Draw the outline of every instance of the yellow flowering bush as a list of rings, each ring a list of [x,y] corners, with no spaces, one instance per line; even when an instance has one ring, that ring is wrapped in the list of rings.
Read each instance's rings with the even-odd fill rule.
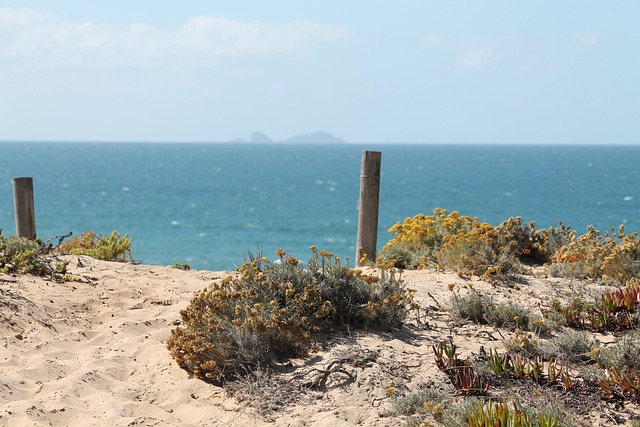
[[[237,274],[197,292],[187,308],[181,312],[182,325],[172,331],[167,346],[179,365],[198,377],[219,383],[245,374],[257,366],[267,365],[273,361],[306,354],[313,338],[331,331],[334,326],[349,324],[353,326],[376,325],[400,327],[412,305],[413,292],[404,288],[396,270],[385,270],[380,277],[365,275],[342,264],[339,258],[328,252],[312,247],[312,254],[306,270],[298,259],[279,249],[277,262],[269,262],[265,257],[251,257],[237,270]]]
[[[402,223],[398,222],[388,230],[394,236],[384,247],[382,253],[382,259],[396,259],[396,265],[400,268],[423,268],[437,265],[437,254],[442,248],[448,238],[461,232],[469,231],[478,227],[480,223],[477,219],[466,216],[460,216],[457,210],[449,213],[444,209],[436,208],[431,216],[419,214],[411,218],[406,218]]]
[[[590,225],[584,235],[578,236],[575,230],[559,222],[557,227],[538,230],[533,222],[525,225],[521,217],[512,217],[496,226],[481,222],[476,217],[461,216],[455,211],[448,214],[446,210],[437,208],[431,216],[420,214],[395,225],[388,230],[394,236],[382,249],[381,260],[393,260],[396,266],[403,268],[447,268],[463,274],[476,274],[489,281],[502,280],[519,271],[522,263],[533,265],[549,265],[551,273],[556,276],[595,280],[622,285],[638,278],[640,274],[640,239],[636,233],[625,234],[623,226],[601,233]]]

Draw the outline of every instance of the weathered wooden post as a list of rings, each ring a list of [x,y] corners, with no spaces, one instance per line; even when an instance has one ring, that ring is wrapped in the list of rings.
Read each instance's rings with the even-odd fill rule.
[[[356,252],[356,266],[361,266],[363,258],[370,261],[375,262],[376,258],[379,200],[380,175],[381,161],[381,152],[364,150],[362,154],[362,159],[360,183],[360,190]]]
[[[14,197],[14,206],[16,226],[16,235],[19,237],[25,237],[32,240],[36,238],[35,213],[34,203],[33,180],[31,177],[22,177],[13,179]]]

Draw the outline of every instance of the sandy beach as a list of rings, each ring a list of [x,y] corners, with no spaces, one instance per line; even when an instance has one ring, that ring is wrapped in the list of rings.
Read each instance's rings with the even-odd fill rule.
[[[564,302],[577,295],[587,298],[603,290],[602,286],[551,278],[535,273],[517,287],[496,286],[471,278],[425,270],[404,272],[406,286],[416,289],[416,300],[423,308],[421,317],[412,316],[400,331],[346,331],[328,345],[320,345],[305,359],[292,361],[280,367],[286,377],[318,382],[318,373],[337,360],[345,372],[327,376],[320,387],[287,389],[287,380],[261,390],[252,387],[238,388],[233,396],[227,390],[190,377],[188,373],[177,366],[166,348],[166,339],[179,322],[179,311],[187,306],[194,292],[232,272],[184,271],[177,268],[106,262],[86,257],[68,257],[70,272],[84,278],[84,282],[58,283],[37,277],[0,275],[0,327],[3,335],[0,350],[0,425],[12,426],[49,425],[57,426],[120,425],[161,426],[181,425],[188,426],[391,426],[403,424],[402,417],[385,416],[391,401],[387,391],[392,387],[399,392],[415,391],[428,386],[454,392],[445,376],[434,366],[432,345],[452,337],[462,356],[474,356],[481,346],[503,350],[502,337],[509,338],[509,332],[484,325],[452,323],[446,308],[450,303],[450,283],[463,292],[471,284],[477,290],[500,301],[516,301],[538,312],[549,307],[554,297]],[[614,425],[600,408],[579,416],[579,425]],[[603,343],[612,337],[600,336]]]

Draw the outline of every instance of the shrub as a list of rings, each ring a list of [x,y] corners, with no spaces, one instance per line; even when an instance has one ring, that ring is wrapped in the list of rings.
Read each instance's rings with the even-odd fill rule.
[[[575,230],[559,222],[558,226],[537,231],[534,222],[525,225],[521,217],[511,217],[497,226],[481,222],[476,217],[460,216],[456,210],[448,214],[445,209],[436,208],[431,216],[420,214],[396,224],[388,230],[393,236],[380,253],[383,260],[395,260],[397,266],[403,268],[417,268],[438,267],[451,269],[461,273],[478,275],[489,281],[503,280],[520,271],[520,263],[540,265],[550,263],[550,273],[555,276],[597,280],[622,285],[638,278],[640,271],[640,239],[636,233],[625,234],[623,226],[601,233],[589,225],[587,234],[577,237]]]
[[[43,275],[47,274],[49,270],[40,257],[41,246],[37,241],[33,241],[23,237],[13,236],[7,238],[0,232],[0,273],[6,273],[29,274]]]
[[[174,268],[186,271],[190,270],[191,268],[190,264],[188,262],[182,263],[175,261],[172,266]]]
[[[173,330],[167,344],[172,355],[180,366],[192,372],[198,377],[216,382],[221,382],[243,375],[258,366],[291,357],[305,355],[313,338],[330,331],[333,326],[348,324],[358,327],[367,325],[400,326],[412,304],[413,294],[402,286],[400,278],[394,270],[384,270],[380,278],[366,275],[341,264],[339,258],[330,253],[312,248],[312,255],[305,270],[298,259],[279,249],[277,262],[269,262],[266,258],[249,256],[249,260],[238,269],[238,274],[197,292],[187,308],[181,312],[182,326]]]
[[[620,338],[613,346],[599,351],[597,358],[598,363],[607,368],[622,370],[632,369],[640,371],[640,332],[634,330],[627,333]]]
[[[58,246],[58,252],[62,254],[85,255],[102,260],[124,262],[133,261],[130,250],[132,241],[127,234],[121,236],[117,231],[113,231],[109,236],[104,236],[91,232],[87,232],[83,233],[79,236],[74,236],[73,240],[68,240]]]
[[[472,289],[470,293],[465,297],[455,293],[452,296],[452,316],[459,318],[469,320],[482,324],[488,324],[498,327],[503,327],[513,330],[517,328],[532,331],[539,327],[541,319],[535,316],[525,308],[513,303],[495,303],[492,298],[480,294],[476,291]]]
[[[448,268],[461,273],[478,275],[489,281],[503,280],[520,271],[520,263],[540,264],[550,261],[558,245],[566,243],[571,235],[569,228],[559,224],[559,228],[550,228],[546,230],[536,230],[535,223],[524,224],[522,217],[510,218],[496,227],[467,216],[460,216],[456,210],[448,215],[446,210],[437,208],[432,216],[420,214],[396,224],[389,229],[393,236],[380,253],[384,260],[395,260],[398,267],[405,268],[416,268],[437,267]]]
[[[638,277],[640,270],[640,239],[636,233],[625,234],[622,224],[616,232],[613,228],[603,233],[590,226],[587,233],[577,238],[573,235],[570,241],[563,245],[558,251],[550,270],[553,275],[583,279],[602,280],[603,282],[624,285],[629,281]]]
[[[471,231],[459,233],[448,238],[446,244],[438,253],[437,258],[442,266],[464,274],[475,274],[488,281],[504,280],[520,270],[518,260],[515,255],[505,250],[505,246],[501,246],[501,239],[497,229],[488,224],[484,223]]]
[[[537,419],[530,415],[529,412],[520,407],[516,402],[510,405],[506,402],[502,402],[494,403],[490,401],[485,404],[478,400],[477,407],[468,416],[468,427],[532,427],[536,426],[545,427],[554,427],[559,425],[557,416],[544,413],[539,413]]]
[[[608,293],[601,295],[600,299],[595,301],[595,303],[587,303],[578,298],[574,299],[571,304],[566,307],[559,306],[554,308],[560,311],[565,318],[567,325],[577,328],[602,332],[607,331],[615,331],[628,330],[634,328],[638,325],[638,306],[640,298],[640,285],[635,279],[627,287]]]
[[[460,216],[456,210],[448,214],[445,209],[436,208],[431,217],[420,213],[412,218],[407,218],[401,223],[397,223],[388,230],[394,237],[384,246],[381,256],[385,259],[399,259],[406,265],[397,265],[402,268],[423,268],[437,265],[437,254],[442,248],[448,238],[462,231],[466,231],[476,228],[479,224],[476,217]],[[396,258],[398,252],[405,256]],[[407,254],[413,254],[408,260]]]
[[[540,231],[536,230],[534,221],[524,225],[522,217],[512,217],[503,222],[495,228],[498,242],[498,252],[507,254],[514,258],[526,263],[535,264],[542,264],[550,260],[550,254],[555,253],[556,241],[562,237],[564,229],[560,223],[558,228],[549,227],[549,229]]]
[[[568,329],[549,340],[545,347],[545,353],[550,356],[555,356],[564,361],[573,362],[583,361],[590,358],[590,356],[597,343],[591,335],[585,331],[577,331]]]

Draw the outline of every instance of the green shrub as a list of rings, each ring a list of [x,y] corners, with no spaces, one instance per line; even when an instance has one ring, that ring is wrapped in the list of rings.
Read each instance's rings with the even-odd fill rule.
[[[41,246],[37,241],[33,241],[23,237],[13,236],[7,238],[0,232],[0,273],[7,273],[44,275],[48,273],[47,265],[43,261],[41,257]]]
[[[188,262],[182,263],[181,263],[177,261],[172,264],[173,268],[174,268],[186,271],[190,270],[191,268],[190,264]]]
[[[133,261],[130,250],[132,241],[127,234],[121,236],[117,231],[113,231],[109,236],[104,236],[91,232],[82,233],[80,236],[76,236],[71,240],[66,241],[58,247],[58,252],[61,254],[86,255],[100,260],[124,262]]]
[[[538,413],[536,418],[529,411],[525,410],[516,403],[510,405],[506,402],[501,402],[495,403],[490,401],[484,404],[479,401],[476,408],[468,415],[468,427],[532,427],[536,426],[543,427],[554,427],[559,426],[558,417],[544,413]]]
[[[528,310],[516,304],[510,303],[495,303],[492,298],[482,295],[472,289],[467,297],[461,296],[457,293],[453,293],[451,302],[452,308],[452,317],[469,320],[482,324],[488,324],[513,330],[517,328],[530,331],[536,330],[541,324],[541,319],[534,315]]]
[[[395,270],[383,270],[381,277],[365,275],[340,263],[340,259],[327,252],[312,247],[312,255],[305,270],[300,261],[279,249],[277,262],[269,262],[266,258],[249,256],[249,260],[239,268],[236,275],[197,292],[187,308],[181,312],[182,326],[173,330],[167,344],[178,364],[198,377],[219,383],[240,376],[260,365],[266,365],[274,361],[307,354],[312,338],[328,332],[336,325],[400,327],[410,308],[413,298],[412,292],[404,288]]]
[[[545,353],[550,356],[556,356],[560,360],[574,363],[590,359],[591,354],[597,343],[591,335],[585,331],[577,331],[568,329],[549,340],[545,347]]]
[[[626,333],[611,347],[600,350],[597,359],[598,363],[607,368],[622,370],[632,369],[640,371],[640,332],[635,330]]]

